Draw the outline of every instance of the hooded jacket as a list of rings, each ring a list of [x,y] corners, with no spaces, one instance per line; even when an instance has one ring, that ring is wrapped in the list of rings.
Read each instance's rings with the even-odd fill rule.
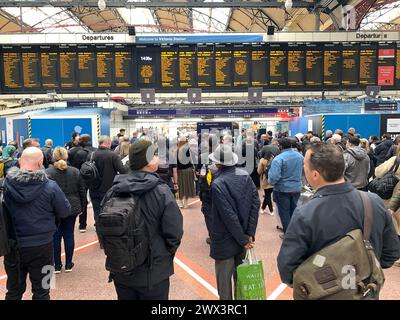
[[[58,186],[56,182],[49,180],[43,170],[33,172],[27,171],[14,167],[9,170],[4,186],[5,190],[4,195],[5,203],[10,213],[16,233],[19,248],[40,246],[53,242],[53,236],[57,228],[56,223],[56,219],[65,218],[71,215],[71,208],[69,203],[64,194]]]
[[[140,197],[140,203],[142,211],[151,239],[151,260],[150,264],[146,263],[136,268],[133,272],[122,274],[115,274],[113,277],[115,282],[127,285],[133,287],[150,287],[159,283],[169,278],[174,272],[173,261],[175,253],[179,246],[183,235],[183,218],[175,199],[167,184],[162,181],[157,174],[140,171],[132,171],[132,173],[116,176],[110,192],[121,193],[131,193]]]
[[[368,178],[370,167],[370,160],[366,150],[365,150],[359,146],[354,146],[344,151],[343,155],[345,162],[345,168],[344,175],[345,179],[351,183],[357,189],[365,187],[368,183]]]
[[[390,149],[394,143],[392,140],[388,139],[378,142],[374,151],[375,154],[376,166],[378,166],[386,161],[387,159],[386,157]]]

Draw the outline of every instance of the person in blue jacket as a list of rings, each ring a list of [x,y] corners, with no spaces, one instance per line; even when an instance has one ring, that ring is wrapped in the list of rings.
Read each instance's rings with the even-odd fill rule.
[[[303,164],[304,158],[296,149],[292,148],[292,142],[290,138],[281,138],[279,141],[279,145],[281,149],[281,153],[273,159],[268,175],[268,183],[274,186],[273,194],[278,207],[279,215],[281,219],[284,233],[286,232],[299,198],[302,186]],[[283,234],[279,236],[283,239]]]
[[[46,175],[42,165],[43,161],[43,153],[39,148],[30,147],[24,150],[19,161],[20,168],[14,167],[9,170],[4,185],[4,200],[11,217],[11,222],[15,231],[17,247],[4,257],[4,264],[7,275],[7,287],[6,300],[21,300],[26,288],[26,278],[28,274],[32,284],[33,300],[50,300],[50,280],[54,270],[53,249],[53,236],[57,229],[56,223],[60,219],[68,217],[71,213],[70,203],[55,181],[49,180]]]

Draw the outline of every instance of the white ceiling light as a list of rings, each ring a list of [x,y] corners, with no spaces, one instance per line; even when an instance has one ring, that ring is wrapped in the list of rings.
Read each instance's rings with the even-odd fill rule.
[[[285,7],[287,10],[292,9],[293,5],[293,1],[291,0],[286,0],[285,3]]]
[[[103,11],[104,10],[106,9],[106,1],[104,0],[99,0],[98,3],[98,8]]]

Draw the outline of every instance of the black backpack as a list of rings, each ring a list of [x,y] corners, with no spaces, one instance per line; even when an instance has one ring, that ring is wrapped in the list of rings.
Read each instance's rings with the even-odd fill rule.
[[[383,177],[379,178],[377,177],[371,181],[368,185],[368,191],[375,193],[381,198],[385,200],[390,199],[392,196],[394,189],[396,185],[399,181],[399,177],[395,176],[400,164],[400,158],[397,156],[395,162],[392,167]]]
[[[144,264],[150,253],[150,244],[147,227],[141,209],[139,197],[132,194],[114,194],[111,189],[106,195],[101,204],[101,209],[96,226],[96,230],[98,234],[106,255],[106,269],[111,272],[118,273],[123,273],[134,270],[137,267]]]
[[[95,189],[97,186],[99,182],[99,173],[95,163],[95,161],[93,161],[93,156],[94,152],[92,152],[91,156],[89,161],[84,162],[81,167],[80,172],[82,178],[84,182],[86,187],[90,189]]]

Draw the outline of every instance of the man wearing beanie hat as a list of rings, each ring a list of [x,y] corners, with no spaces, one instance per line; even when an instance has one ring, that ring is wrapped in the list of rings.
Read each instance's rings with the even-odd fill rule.
[[[258,192],[251,178],[246,171],[235,167],[238,161],[238,156],[232,151],[232,147],[228,145],[222,144],[209,157],[216,165],[219,171],[217,178],[213,182],[211,187],[212,205],[212,226],[210,232],[211,243],[210,246],[210,255],[215,261],[215,268],[218,292],[221,300],[232,300],[232,278],[233,276],[236,291],[236,267],[240,264],[245,257],[245,251],[253,247],[254,243],[259,213],[260,202]]]
[[[141,213],[146,222],[151,248],[151,261],[147,261],[128,273],[118,273],[113,275],[113,280],[119,300],[167,300],[169,293],[169,278],[174,273],[173,258],[180,244],[183,234],[183,218],[174,196],[169,187],[156,173],[159,161],[158,157],[153,154],[155,150],[151,142],[146,140],[137,140],[129,148],[129,165],[131,170],[130,174],[120,175],[115,177],[111,192],[117,195],[130,193],[139,196]]]

